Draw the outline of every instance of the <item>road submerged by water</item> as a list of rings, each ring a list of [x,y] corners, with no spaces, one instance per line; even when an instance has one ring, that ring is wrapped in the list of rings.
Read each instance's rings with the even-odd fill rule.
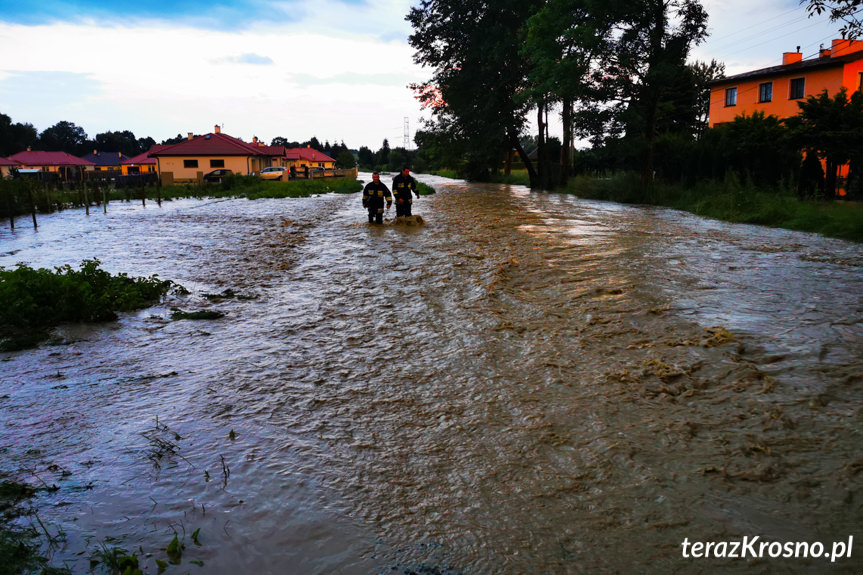
[[[185,200],[153,206],[110,205],[108,215],[67,212],[41,217],[39,230],[0,230],[0,265],[59,266],[98,256],[106,270],[171,279],[192,291],[113,323],[59,329],[64,344],[0,355],[0,469],[27,483],[59,486],[33,502],[50,533],[64,532],[48,550],[56,563],[84,573],[100,543],[141,552],[151,574],[175,532],[185,544],[182,571],[213,573],[823,573],[853,573],[863,571],[863,543],[847,558],[685,558],[683,541],[732,541],[755,536],[770,542],[863,541],[861,414],[863,363],[863,247],[814,235],[719,223],[668,210],[623,206],[525,190],[422,177],[439,191],[414,203],[427,226],[368,226],[357,194],[290,200]],[[170,307],[225,312],[214,321],[170,321]]]

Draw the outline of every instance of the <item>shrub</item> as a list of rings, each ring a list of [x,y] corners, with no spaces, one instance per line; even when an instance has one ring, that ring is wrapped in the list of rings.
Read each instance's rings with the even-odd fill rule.
[[[138,309],[156,302],[172,287],[173,282],[160,280],[154,275],[148,278],[131,278],[122,273],[113,276],[99,267],[100,260],[84,260],[79,270],[74,270],[68,265],[56,268],[52,271],[45,269],[34,269],[20,263],[13,271],[0,267],[0,337],[13,336],[36,330],[43,330],[65,322],[96,322],[116,319],[116,312]]]

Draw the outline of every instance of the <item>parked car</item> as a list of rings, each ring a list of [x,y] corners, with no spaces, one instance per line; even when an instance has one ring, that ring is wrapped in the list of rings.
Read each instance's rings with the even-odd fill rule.
[[[273,167],[269,167],[262,169],[259,175],[262,179],[269,180],[281,180],[290,176],[287,168],[274,166]]]
[[[229,169],[216,169],[204,175],[203,178],[204,182],[219,183],[221,182],[223,178],[232,174],[232,171]]]

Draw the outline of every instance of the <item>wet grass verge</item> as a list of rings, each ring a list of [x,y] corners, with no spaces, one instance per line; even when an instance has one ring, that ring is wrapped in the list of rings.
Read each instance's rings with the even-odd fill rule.
[[[165,186],[161,188],[161,200],[189,198],[246,198],[252,200],[268,198],[274,199],[307,197],[332,193],[354,193],[362,190],[362,184],[359,180],[344,178],[323,178],[308,180],[274,181],[263,180],[255,176],[231,175],[218,184],[198,184]]]
[[[116,319],[118,312],[140,309],[158,302],[175,284],[166,280],[161,280],[155,275],[145,278],[132,278],[122,273],[115,276],[100,268],[100,260],[84,260],[77,271],[67,265],[50,270],[42,268],[37,269],[21,264],[10,270],[0,267],[0,351],[9,351],[33,347],[48,338],[50,329],[62,323],[111,321]]]
[[[72,573],[66,568],[60,568],[49,565],[49,560],[40,553],[40,534],[34,527],[23,528],[16,525],[14,520],[26,514],[20,505],[26,500],[34,496],[38,489],[28,485],[9,481],[7,477],[0,472],[0,573],[9,574],[39,573],[45,575],[59,575]]]
[[[705,182],[691,186],[654,183],[646,191],[642,190],[637,176],[625,175],[604,179],[581,176],[571,179],[565,191],[586,199],[594,199],[633,204],[643,204],[667,207],[690,212],[700,216],[731,222],[760,225],[814,233],[855,242],[863,242],[863,206],[852,202],[800,201],[792,191],[782,189],[772,190],[759,188],[741,183],[735,178],[728,178],[722,182]]]

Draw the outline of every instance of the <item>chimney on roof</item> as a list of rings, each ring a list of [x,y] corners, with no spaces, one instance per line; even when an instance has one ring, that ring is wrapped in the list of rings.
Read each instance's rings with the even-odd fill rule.
[[[193,138],[193,133],[188,131],[187,140],[191,141]]]
[[[98,155],[98,153],[97,149],[94,149],[93,152],[94,157],[96,155]]]
[[[118,158],[122,158],[123,156],[122,152],[118,152]]]
[[[221,129],[219,125],[218,124],[214,126],[214,133],[219,134],[221,131]]]
[[[831,57],[832,50],[828,48],[829,49],[826,49],[824,47],[822,43],[819,48],[819,58]]]
[[[796,63],[802,61],[802,53],[800,52],[798,47],[796,52],[787,52],[783,53],[782,65],[788,65]]]
[[[31,152],[32,151],[30,146],[28,146],[26,150],[27,152]]]

